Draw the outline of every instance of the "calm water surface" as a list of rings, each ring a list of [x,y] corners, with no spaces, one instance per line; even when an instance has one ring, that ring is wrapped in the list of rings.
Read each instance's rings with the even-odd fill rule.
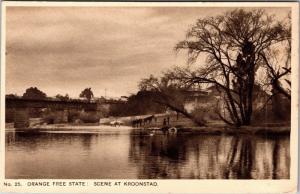
[[[289,136],[250,136],[244,135],[240,136],[220,135],[192,135],[184,134],[170,135],[156,134],[152,136],[138,134],[129,129],[117,129],[104,129],[100,133],[86,132],[70,132],[66,131],[56,132],[45,132],[33,134],[18,132],[6,132],[6,166],[5,170],[6,178],[45,178],[100,179],[131,179],[142,178],[148,179],[152,178],[163,179],[247,179],[285,179],[289,178],[290,159],[289,154]]]

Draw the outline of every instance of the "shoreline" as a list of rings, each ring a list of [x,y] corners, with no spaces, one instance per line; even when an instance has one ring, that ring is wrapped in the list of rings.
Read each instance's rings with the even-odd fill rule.
[[[159,128],[134,128],[130,126],[121,126],[99,125],[81,125],[59,124],[53,124],[49,125],[40,125],[32,127],[16,129],[17,128],[6,128],[5,131],[8,132],[28,132],[28,133],[32,132],[36,133],[41,132],[49,132],[54,131],[58,132],[61,131],[65,131],[82,132],[80,133],[111,131],[122,130],[126,131],[131,130],[140,134],[150,134],[148,133],[155,134],[153,133],[159,134],[164,132]],[[291,126],[242,126],[238,128],[227,126],[208,126],[206,127],[186,127],[178,128],[176,133],[181,134],[248,134],[253,135],[260,134],[290,134]]]

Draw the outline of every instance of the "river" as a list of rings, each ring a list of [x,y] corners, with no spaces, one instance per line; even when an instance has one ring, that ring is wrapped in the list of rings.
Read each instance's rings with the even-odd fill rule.
[[[6,143],[5,176],[10,179],[38,179],[42,178],[53,179],[288,179],[290,166],[290,144],[288,135],[269,136],[233,135],[215,135],[201,134],[197,135],[181,134],[158,134],[150,135],[137,133],[130,129],[116,128],[114,129],[104,129],[100,132],[90,131],[47,131],[38,133],[6,132]]]

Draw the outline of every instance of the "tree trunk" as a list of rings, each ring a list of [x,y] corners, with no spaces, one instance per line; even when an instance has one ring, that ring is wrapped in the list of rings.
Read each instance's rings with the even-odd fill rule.
[[[242,82],[243,87],[245,87],[244,90],[246,93],[245,95],[246,99],[243,99],[245,103],[244,105],[245,109],[244,118],[242,125],[250,125],[251,123],[252,114],[253,110],[253,94],[255,78],[255,59],[254,46],[252,42],[246,41],[245,40],[245,44],[242,50],[242,55],[244,56],[245,60],[241,61],[240,65],[241,65],[246,77]]]
[[[254,63],[251,63],[250,65],[250,69],[248,75],[247,93],[247,106],[245,118],[244,125],[249,125],[251,124],[251,120],[253,109],[253,97],[254,81],[255,77],[254,68]]]
[[[274,79],[272,82],[272,84],[273,88],[277,90],[278,92],[282,94],[290,100],[291,100],[291,94],[289,94],[286,90],[281,87],[279,82],[278,79]]]
[[[190,119],[199,126],[206,126],[204,122],[202,121],[200,121],[197,119],[192,115],[188,113],[188,112],[177,107],[172,105],[171,103],[166,102],[154,101],[160,104],[166,105],[168,107],[172,110],[178,112],[176,113],[180,113],[186,117]]]

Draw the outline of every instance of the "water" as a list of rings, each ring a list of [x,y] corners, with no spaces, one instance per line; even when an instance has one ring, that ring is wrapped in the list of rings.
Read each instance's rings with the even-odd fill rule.
[[[100,133],[82,131],[78,132],[63,131],[57,132],[28,133],[16,132],[6,132],[6,165],[5,172],[6,178],[16,178],[32,179],[45,178],[99,179],[150,179],[154,178],[161,179],[288,179],[290,166],[289,149],[289,136],[252,136],[242,135],[238,136],[224,135],[191,135],[187,134],[167,135],[159,134],[149,135],[134,133],[129,129],[104,129]]]

